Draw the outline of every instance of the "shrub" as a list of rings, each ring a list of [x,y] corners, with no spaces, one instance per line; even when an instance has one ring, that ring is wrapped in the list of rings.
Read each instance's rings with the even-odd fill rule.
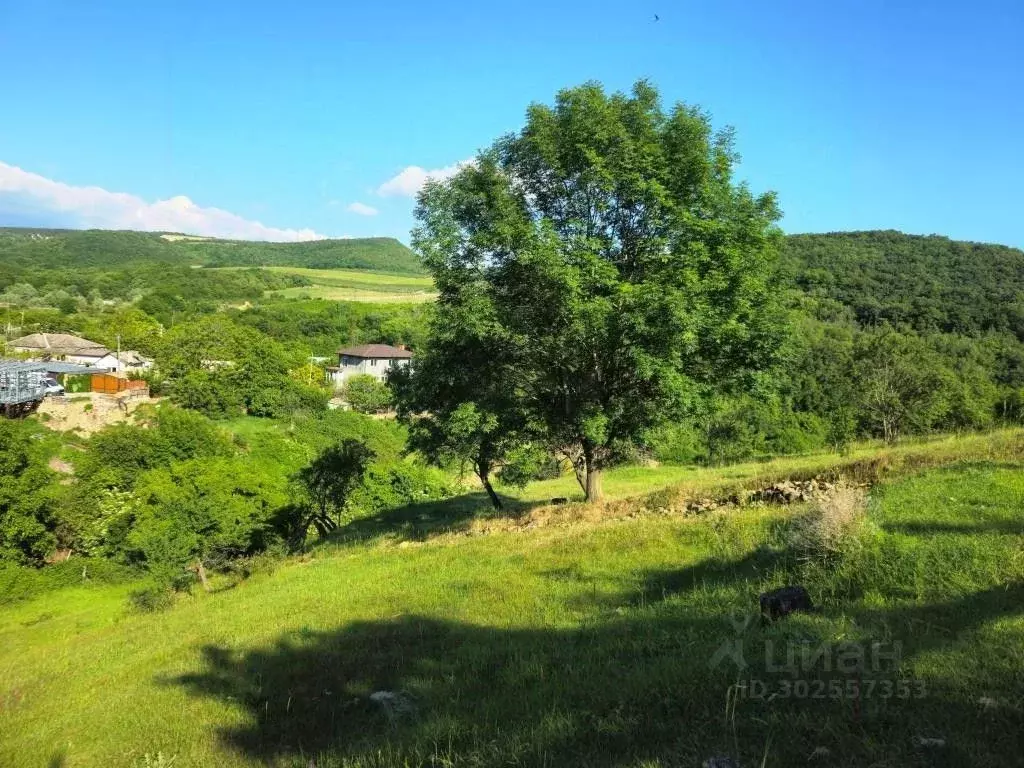
[[[359,374],[348,379],[344,387],[342,397],[358,412],[367,414],[384,412],[390,408],[393,402],[393,394],[388,386],[370,374]]]
[[[171,394],[174,402],[184,408],[198,411],[213,419],[225,418],[239,414],[244,406],[243,398],[232,381],[229,372],[220,371],[194,370],[175,380]]]
[[[841,484],[825,497],[813,503],[809,513],[796,521],[790,532],[790,545],[801,560],[828,563],[836,560],[859,546],[868,532],[867,503],[866,493],[859,487]]]
[[[0,563],[0,605],[32,598],[47,592],[69,587],[96,584],[114,584],[127,582],[137,575],[135,571],[127,567],[107,560],[95,558],[73,558],[66,561],[40,567],[19,566],[11,563]]]
[[[130,592],[128,598],[129,604],[133,610],[142,613],[154,613],[169,609],[174,604],[174,595],[171,589],[166,586],[156,584],[152,584]]]
[[[352,492],[348,507],[349,514],[353,517],[362,517],[372,515],[384,510],[396,508],[415,503],[440,500],[453,495],[456,491],[447,475],[439,470],[410,462],[400,462],[392,464],[378,463],[372,466],[365,476],[362,486]]]

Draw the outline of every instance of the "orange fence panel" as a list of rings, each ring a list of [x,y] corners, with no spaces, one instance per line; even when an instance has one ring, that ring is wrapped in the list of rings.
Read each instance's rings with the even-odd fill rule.
[[[121,378],[108,374],[93,374],[91,377],[91,391],[106,394],[114,394],[126,390],[137,390],[146,389],[148,386],[146,382],[142,380],[130,380]]]

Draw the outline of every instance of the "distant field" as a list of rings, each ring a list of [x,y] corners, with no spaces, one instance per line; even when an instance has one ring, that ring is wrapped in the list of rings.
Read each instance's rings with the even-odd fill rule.
[[[342,301],[392,302],[419,302],[432,300],[435,296],[432,280],[428,277],[347,269],[318,269],[294,267],[264,267],[269,272],[301,276],[313,281],[314,285],[291,288],[270,292],[269,295],[290,298],[309,298]],[[227,267],[222,269],[240,269],[240,267]]]

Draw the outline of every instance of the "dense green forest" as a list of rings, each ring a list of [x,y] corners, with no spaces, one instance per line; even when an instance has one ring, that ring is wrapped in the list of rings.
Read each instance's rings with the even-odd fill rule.
[[[332,239],[297,243],[276,243],[197,238],[174,235],[169,240],[163,234],[128,231],[20,229],[16,228],[0,228],[0,263],[6,269],[31,267],[49,269],[96,267],[112,267],[143,262],[191,266],[292,266],[314,268],[348,268],[400,273],[423,274],[422,266],[410,250],[393,238]]]
[[[960,242],[937,236],[914,236],[892,231],[789,235],[783,248],[783,266],[787,279],[811,296],[829,298],[848,308],[863,327],[883,323],[908,326],[918,331],[974,334],[991,331],[1009,332],[1024,340],[1024,251],[1000,245]]]

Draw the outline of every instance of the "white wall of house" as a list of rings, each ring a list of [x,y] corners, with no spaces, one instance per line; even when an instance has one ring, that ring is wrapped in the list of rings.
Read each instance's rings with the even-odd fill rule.
[[[409,365],[409,359],[373,358],[362,358],[351,356],[343,356],[339,363],[337,370],[328,371],[328,378],[334,385],[336,389],[341,389],[347,379],[357,375],[370,375],[382,381],[386,378],[388,371],[393,367],[400,367]]]
[[[121,365],[114,354],[108,354],[101,357],[78,355],[68,355],[64,358],[66,362],[92,366],[101,369],[118,373],[121,369]]]

